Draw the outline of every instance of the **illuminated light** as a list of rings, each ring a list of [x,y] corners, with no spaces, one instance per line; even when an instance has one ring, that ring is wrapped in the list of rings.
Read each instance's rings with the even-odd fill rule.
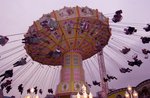
[[[77,94],[77,98],[80,98],[81,94],[80,96],[79,91]]]
[[[34,88],[32,88],[30,90],[32,94],[34,92]]]
[[[89,94],[89,98],[93,98],[93,96],[91,92]]]
[[[84,91],[86,91],[86,88],[84,84],[82,87],[83,92]]]
[[[129,85],[127,89],[129,90],[127,91],[132,91],[132,87],[130,86]]]
[[[133,96],[136,97],[138,96],[138,94],[134,89],[133,94]]]
[[[84,93],[83,96],[83,98],[87,98],[87,93]]]
[[[29,95],[25,97],[27,98],[32,98],[29,96]]]
[[[133,90],[131,86],[129,86],[128,85],[127,90],[125,93],[125,98],[138,98],[138,94],[134,89]]]
[[[126,90],[125,95],[126,96],[124,97],[129,98],[129,94]]]

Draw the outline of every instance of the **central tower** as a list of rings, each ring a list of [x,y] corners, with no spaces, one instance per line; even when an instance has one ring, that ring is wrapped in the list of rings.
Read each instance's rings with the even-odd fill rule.
[[[57,87],[56,95],[59,96],[65,96],[61,98],[70,98],[70,95],[75,94],[77,94],[77,92],[81,91],[81,87],[84,85],[86,85],[85,81],[84,72],[82,65],[82,57],[79,52],[78,50],[74,50],[70,51],[64,54],[63,59],[63,65],[61,71],[60,83],[59,84]]]

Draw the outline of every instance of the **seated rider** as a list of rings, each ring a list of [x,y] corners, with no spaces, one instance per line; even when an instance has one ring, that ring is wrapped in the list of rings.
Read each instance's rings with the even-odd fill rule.
[[[10,70],[6,70],[4,74],[0,75],[0,77],[4,76],[1,81],[1,82],[6,78],[12,77],[13,75],[13,70],[12,69]]]
[[[0,35],[0,45],[3,46],[10,40],[6,37],[8,36],[4,36]]]

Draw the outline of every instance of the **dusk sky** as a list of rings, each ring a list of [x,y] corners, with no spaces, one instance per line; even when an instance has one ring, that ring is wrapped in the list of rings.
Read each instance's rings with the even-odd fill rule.
[[[150,79],[150,53],[148,59],[144,59],[144,55],[141,50],[142,48],[150,49],[150,43],[143,45],[140,38],[142,36],[150,36],[150,32],[145,32],[142,28],[146,26],[146,24],[150,23],[150,15],[149,11],[150,7],[150,0],[0,0],[0,35],[4,35],[4,36],[22,33],[26,33],[29,27],[30,26],[44,14],[50,13],[54,10],[59,10],[65,6],[70,7],[79,6],[83,7],[87,6],[93,9],[98,9],[98,11],[103,13],[106,17],[110,18],[110,25],[112,29],[112,36],[108,44],[109,45],[104,48],[104,52],[106,68],[107,73],[111,75],[116,76],[119,80],[114,80],[109,83],[109,88],[121,88],[129,86],[127,85],[135,86],[146,79]],[[7,94],[4,92],[5,95],[12,95],[19,96],[15,98],[22,98],[26,95],[26,89],[33,87],[37,85],[41,88],[45,89],[45,93],[43,94],[41,98],[45,98],[43,97],[46,96],[48,88],[52,88],[56,89],[56,85],[58,84],[60,67],[57,68],[40,65],[38,63],[31,61],[32,66],[27,67],[25,66],[14,68],[15,72],[13,77],[13,81],[12,85],[13,89]],[[0,74],[4,73],[5,70],[13,68],[13,63],[19,59],[18,56],[22,55],[22,58],[26,54],[20,39],[24,38],[22,34],[14,36],[10,36],[10,43],[5,46],[0,46]],[[86,81],[92,85],[92,80],[100,81],[97,69],[98,67],[96,55],[90,58],[86,61],[85,60],[83,64],[85,71]],[[127,64],[127,60],[132,60],[133,55],[135,55],[137,54],[139,58],[143,61],[143,63],[140,68],[136,66],[132,67]],[[116,10],[120,10],[120,8],[123,12],[123,18],[121,22],[114,24],[111,20]],[[122,30],[128,26],[134,26],[137,28],[137,32],[135,34],[127,36],[121,32],[121,28]],[[22,83],[25,84],[25,93],[20,97],[17,88],[17,86]],[[125,46],[131,48],[130,54],[124,55],[119,51],[119,48]],[[124,74],[119,72],[119,67],[128,67],[134,70],[130,73],[126,73]],[[11,49],[6,55],[2,52],[21,45],[18,49],[13,51]],[[91,90],[94,95],[100,88],[92,86]],[[87,70],[87,62],[90,64],[91,71],[90,74]],[[116,45],[118,50],[111,49],[110,45]],[[92,72],[93,77],[92,79],[89,77]],[[14,53],[19,50],[23,50],[19,53]],[[115,44],[114,44],[113,40],[119,41]],[[125,42],[127,44],[121,44],[121,41]],[[92,61],[96,64],[93,66],[91,62]],[[15,40],[19,40],[20,41],[11,42]],[[8,58],[1,59],[6,56]],[[39,72],[33,72],[37,70]],[[11,60],[16,59],[13,61]]]

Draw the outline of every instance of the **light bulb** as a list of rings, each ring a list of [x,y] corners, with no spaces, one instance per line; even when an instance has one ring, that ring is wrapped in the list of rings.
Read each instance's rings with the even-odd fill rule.
[[[34,92],[34,88],[32,88],[30,90],[32,94]]]
[[[132,87],[130,86],[129,85],[127,89],[129,90],[127,91],[132,91]]]
[[[89,98],[93,98],[93,96],[91,92],[89,94]]]
[[[80,98],[80,95],[78,91],[77,96],[77,98]]]
[[[125,97],[128,98],[129,98],[129,93],[127,92],[125,92]]]
[[[133,96],[136,97],[138,96],[138,94],[134,89]]]
[[[36,94],[35,98],[39,98],[38,94],[37,96]]]
[[[27,98],[32,98],[29,96],[29,95],[25,97]]]

